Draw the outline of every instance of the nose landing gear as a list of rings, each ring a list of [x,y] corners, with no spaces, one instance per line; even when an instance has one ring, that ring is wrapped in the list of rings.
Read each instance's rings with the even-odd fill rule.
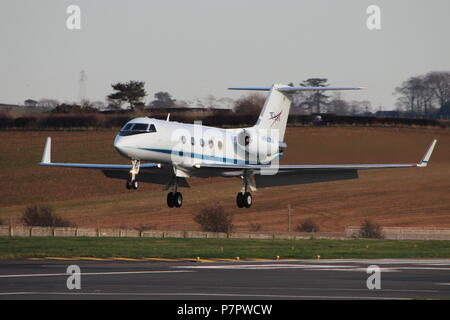
[[[126,188],[129,190],[134,189],[134,190],[138,189],[138,181],[136,180],[127,180],[126,183]]]
[[[132,168],[130,171],[131,177],[129,181],[128,179],[126,183],[126,187],[129,191],[130,190],[132,189],[137,190],[139,186],[137,181],[136,178],[136,177],[139,172],[140,165],[140,161],[138,160],[132,160]]]

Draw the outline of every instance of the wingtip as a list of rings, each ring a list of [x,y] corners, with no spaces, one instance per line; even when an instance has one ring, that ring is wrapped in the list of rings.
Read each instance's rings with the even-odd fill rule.
[[[51,163],[51,136],[47,137],[45,145],[43,154],[42,159],[40,163],[41,165]]]
[[[437,142],[437,139],[434,139],[429,147],[426,152],[420,163],[416,166],[421,167],[425,167],[427,166],[433,152]]]

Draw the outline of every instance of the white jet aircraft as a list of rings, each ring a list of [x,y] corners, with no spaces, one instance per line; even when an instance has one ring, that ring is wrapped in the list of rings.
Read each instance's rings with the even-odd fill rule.
[[[327,90],[357,90],[363,88],[357,87],[293,87],[274,83],[273,87],[250,87],[228,88],[232,90],[245,90],[270,91],[257,121],[254,127],[226,129],[203,126],[199,124],[188,124],[169,121],[169,115],[166,120],[143,117],[136,118],[126,123],[115,138],[114,146],[119,154],[131,160],[131,165],[103,164],[51,163],[51,137],[47,138],[40,166],[48,166],[91,169],[101,170],[106,177],[126,180],[126,188],[131,189],[138,189],[138,181],[165,185],[164,190],[173,189],[167,196],[167,206],[181,208],[183,200],[182,195],[178,190],[179,187],[189,187],[186,178],[229,177],[241,178],[243,185],[235,200],[239,208],[252,206],[252,197],[250,191],[254,191],[258,188],[301,184],[358,178],[358,170],[415,167],[426,167],[436,143],[435,139],[419,163],[415,164],[289,165],[279,165],[278,161],[287,145],[283,140],[293,94],[302,91]]]

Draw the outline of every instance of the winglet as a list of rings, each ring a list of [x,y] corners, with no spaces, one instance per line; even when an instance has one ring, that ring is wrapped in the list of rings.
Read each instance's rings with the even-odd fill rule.
[[[51,137],[47,137],[47,138],[43,154],[41,162],[41,164],[44,164],[51,163]]]
[[[437,139],[434,139],[432,143],[425,154],[423,158],[419,164],[416,165],[419,167],[426,167],[428,163],[435,146],[437,142]]]

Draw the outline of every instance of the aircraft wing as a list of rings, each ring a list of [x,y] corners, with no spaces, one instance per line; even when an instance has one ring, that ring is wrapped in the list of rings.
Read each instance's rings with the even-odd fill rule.
[[[419,163],[400,164],[367,164],[321,165],[274,165],[228,164],[195,164],[194,169],[207,169],[223,176],[254,176],[257,187],[262,187],[288,185],[328,181],[354,179],[358,177],[357,170],[398,168],[421,167],[426,167],[436,144],[437,140],[435,139],[427,150],[423,158]]]
[[[132,165],[108,164],[98,164],[76,163],[55,163],[51,162],[51,137],[48,137],[46,142],[42,159],[39,165],[44,166],[65,167],[76,168],[89,169],[112,170],[121,170],[128,171],[132,169]],[[146,164],[141,164],[140,167],[141,169],[146,168],[153,168],[157,167],[160,168],[161,166],[160,164],[152,163],[148,163]]]
[[[48,136],[45,146],[42,160],[39,165],[44,166],[59,167],[101,170],[104,175],[109,178],[126,180],[130,179],[130,170],[132,169],[132,165],[109,164],[98,164],[76,163],[55,163],[51,162],[51,138]],[[144,164],[140,164],[140,168],[139,172],[138,181],[164,185],[166,185],[173,175],[173,168],[164,166],[158,163],[146,163]],[[181,187],[189,187],[189,185],[185,178],[178,178],[178,185]]]

